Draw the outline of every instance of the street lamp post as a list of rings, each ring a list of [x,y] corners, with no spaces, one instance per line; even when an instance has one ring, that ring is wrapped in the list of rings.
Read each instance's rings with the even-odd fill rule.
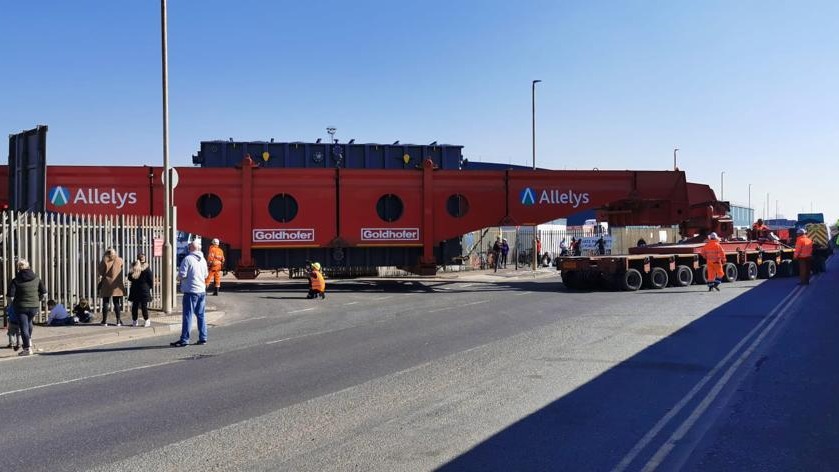
[[[537,82],[538,84],[542,80],[533,80],[532,83],[532,162],[533,170],[536,171],[536,133],[535,129],[536,125],[535,110],[536,106],[535,97],[535,90]],[[532,270],[537,270],[537,260],[539,255],[537,253],[537,225],[534,224],[533,229],[532,252],[533,255],[532,260]]]
[[[673,151],[673,170],[676,171],[678,170],[677,163],[677,153],[679,150],[678,146],[677,148],[676,146]]]
[[[752,184],[748,184],[748,210],[753,213],[750,216],[751,221],[754,221],[754,212],[752,208],[751,207],[751,190]]]
[[[720,195],[720,200],[723,200],[724,202],[724,179],[725,171],[722,171],[720,175],[721,182]]]
[[[172,208],[172,182],[169,159],[168,92],[168,50],[167,27],[167,0],[161,0],[162,79],[163,119],[163,171],[164,193],[163,203],[164,219],[164,240],[162,286],[162,293],[163,311],[168,314],[174,311],[174,271],[173,250],[174,246]]]

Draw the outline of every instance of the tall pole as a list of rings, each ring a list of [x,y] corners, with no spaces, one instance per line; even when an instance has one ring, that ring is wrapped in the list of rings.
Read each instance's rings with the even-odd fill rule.
[[[533,80],[532,83],[532,160],[533,170],[536,171],[536,130],[535,132],[536,125],[535,110],[536,106],[535,95],[535,88],[537,83],[541,82],[541,80]],[[537,262],[539,255],[537,252],[537,225],[533,225],[533,230],[532,253],[533,254],[532,261],[532,270],[537,270]]]
[[[720,200],[723,200],[724,202],[724,179],[725,171],[722,171],[720,175],[721,182],[720,195]]]
[[[770,195],[767,191],[765,205],[765,218],[769,220],[770,212],[770,201],[769,199]]]
[[[163,119],[163,171],[164,193],[163,203],[164,217],[164,240],[162,286],[163,311],[168,314],[174,312],[174,302],[173,283],[174,275],[173,252],[174,243],[172,236],[172,215],[171,211],[172,203],[171,199],[172,195],[169,155],[168,90],[168,50],[167,27],[167,0],[161,0],[162,79]]]
[[[755,218],[754,217],[754,212],[752,208],[751,207],[751,190],[752,184],[748,184],[748,207],[751,214],[749,217],[751,221],[749,223],[753,222]]]
[[[673,170],[676,171],[678,170],[677,163],[677,153],[679,150],[678,146],[677,148],[676,146],[673,151]]]

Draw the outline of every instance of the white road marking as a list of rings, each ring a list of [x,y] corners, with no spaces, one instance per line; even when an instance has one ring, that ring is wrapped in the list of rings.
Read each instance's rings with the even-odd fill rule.
[[[428,313],[434,313],[449,310],[453,309],[455,307],[445,307],[441,308],[432,310],[428,310]]]
[[[389,299],[394,297],[392,296],[386,296],[382,297],[372,298],[372,300],[384,300]]]
[[[344,304],[345,306],[352,305],[359,303],[358,301],[353,301],[355,302],[349,302]]]
[[[480,301],[472,302],[461,305],[462,306],[470,306],[482,304],[490,302],[490,300],[482,300]]]
[[[800,292],[800,287],[796,287],[765,317],[728,352],[726,356],[691,389],[678,403],[645,434],[614,468],[612,472],[621,472],[625,470],[644,448],[646,448],[659,433],[728,362],[754,334],[758,332],[793,296]]]
[[[238,324],[257,320],[265,319],[268,317],[266,316],[260,316],[258,317],[248,318],[234,321],[227,323],[221,326],[229,326]]]
[[[316,307],[311,307],[309,308],[302,309],[298,310],[295,310],[287,312],[288,314],[292,314],[297,313],[311,311],[316,309]]]
[[[157,367],[176,363],[183,362],[183,358],[176,360],[171,360],[155,364],[139,366],[115,371],[103,373],[77,378],[30,387],[8,391],[0,393],[0,397],[29,391],[47,388],[54,386],[67,384],[98,378],[145,369]]]
[[[745,351],[736,359],[689,416],[658,450],[644,467],[643,472],[653,472],[667,457],[679,441],[681,441],[717,397],[737,370],[755,350],[772,329],[801,295],[803,287],[798,286],[796,295],[786,303],[784,307],[764,329]]]

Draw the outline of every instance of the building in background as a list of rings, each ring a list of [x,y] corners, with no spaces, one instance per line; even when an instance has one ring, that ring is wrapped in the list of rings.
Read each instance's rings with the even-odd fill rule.
[[[735,228],[749,228],[755,222],[754,213],[754,209],[749,207],[732,204],[730,214]]]

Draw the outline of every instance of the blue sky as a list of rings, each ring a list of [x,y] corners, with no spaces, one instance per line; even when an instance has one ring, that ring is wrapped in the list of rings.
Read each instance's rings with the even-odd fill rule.
[[[836,31],[839,1],[628,1],[622,2],[512,1],[269,1],[172,0],[169,6],[171,153],[174,165],[189,165],[200,140],[233,138],[243,140],[312,140],[325,136],[326,126],[337,126],[339,139],[363,142],[437,142],[463,145],[465,156],[473,160],[530,163],[530,81],[537,78],[537,161],[540,166],[558,169],[670,169],[674,145],[680,148],[679,163],[691,181],[710,183],[719,194],[720,173],[725,171],[725,199],[745,204],[752,183],[751,200],[760,217],[768,192],[771,212],[790,216],[811,206],[834,220],[839,216],[836,163],[839,152],[839,35]],[[0,76],[0,129],[10,133],[42,124],[49,125],[49,161],[53,164],[118,165],[161,164],[159,1],[24,1],[0,0],[5,19],[0,35],[3,72]]]

